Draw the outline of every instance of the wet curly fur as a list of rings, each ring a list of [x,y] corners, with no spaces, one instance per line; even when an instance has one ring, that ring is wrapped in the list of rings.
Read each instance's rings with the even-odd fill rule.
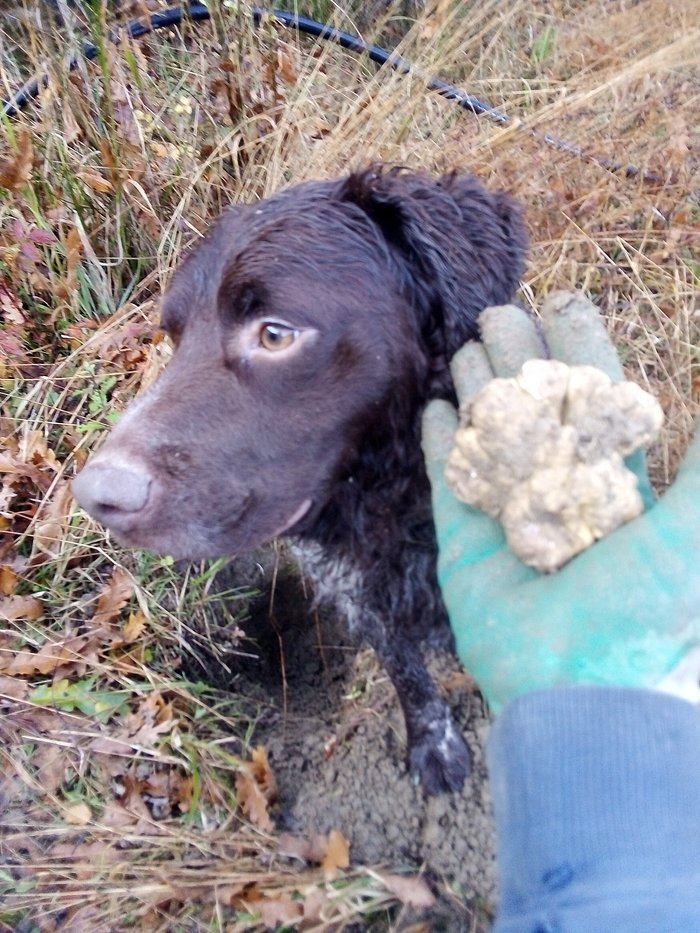
[[[436,550],[428,483],[420,447],[420,416],[428,399],[454,397],[447,361],[475,329],[481,309],[510,301],[523,269],[525,237],[519,210],[506,195],[489,192],[471,175],[453,174],[440,177],[375,167],[342,179],[301,184],[255,205],[232,207],[177,270],[163,301],[162,322],[176,344],[175,357],[155,386],[130,408],[105,445],[76,481],[76,496],[125,542],[186,558],[238,553],[285,532],[321,599],[337,603],[357,639],[373,646],[397,689],[407,725],[410,770],[429,794],[460,789],[470,766],[467,747],[453,726],[449,708],[426,670],[421,648],[426,641],[447,643],[450,634],[436,579]],[[281,335],[284,347],[269,347],[266,342]]]

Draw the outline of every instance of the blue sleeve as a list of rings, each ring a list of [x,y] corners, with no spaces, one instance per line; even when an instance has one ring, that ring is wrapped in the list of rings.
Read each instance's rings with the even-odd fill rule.
[[[689,703],[658,692],[598,687],[570,687],[530,694],[513,702],[495,723],[489,741],[488,758],[497,830],[501,904],[494,933],[696,933],[700,930],[700,712]]]

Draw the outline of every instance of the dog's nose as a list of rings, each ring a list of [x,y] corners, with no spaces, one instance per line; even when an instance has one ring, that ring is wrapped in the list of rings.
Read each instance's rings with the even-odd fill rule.
[[[72,492],[81,506],[97,520],[110,527],[119,528],[121,519],[133,518],[135,513],[140,512],[147,504],[152,483],[152,478],[144,467],[134,464],[121,466],[97,462],[89,463],[72,482]]]

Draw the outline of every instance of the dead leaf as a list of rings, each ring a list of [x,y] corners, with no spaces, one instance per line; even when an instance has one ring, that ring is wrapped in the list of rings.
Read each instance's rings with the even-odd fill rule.
[[[57,487],[53,496],[45,508],[38,515],[35,520],[33,538],[33,556],[38,552],[54,557],[60,554],[65,535],[70,526],[69,518],[73,501],[70,485],[67,481],[62,481]]]
[[[278,70],[282,79],[285,83],[293,85],[297,80],[297,75],[294,61],[288,50],[280,47],[277,51],[277,60]]]
[[[170,832],[153,820],[144,801],[136,794],[132,794],[129,798],[127,803],[123,804],[117,801],[111,801],[107,803],[100,818],[96,821],[102,826],[117,830],[125,830],[137,836],[142,835],[146,836],[163,835]]]
[[[12,699],[21,700],[25,700],[29,691],[29,686],[27,682],[10,676],[0,675],[0,697],[8,697]]]
[[[261,745],[253,749],[251,757],[251,763],[253,776],[263,792],[267,800],[271,802],[275,800],[277,796],[277,781],[270,765],[266,749]]]
[[[127,622],[122,631],[122,638],[124,643],[128,644],[137,640],[141,635],[145,629],[147,621],[146,617],[140,610],[130,614]]]
[[[402,903],[417,909],[424,909],[433,907],[436,899],[423,878],[419,876],[400,875],[385,873],[376,873],[389,892],[399,899]]]
[[[42,602],[37,598],[28,596],[11,595],[0,597],[0,619],[10,622],[19,621],[36,621],[42,617],[44,611]]]
[[[107,626],[118,617],[122,609],[132,597],[134,590],[134,584],[130,574],[123,567],[115,567],[109,580],[103,589],[97,601],[97,607],[92,622],[93,626],[98,627]]]
[[[98,193],[113,193],[115,189],[111,181],[96,173],[84,171],[77,173],[77,177],[81,179],[90,189]]]
[[[339,874],[339,869],[344,869],[348,868],[350,863],[349,856],[349,842],[339,830],[332,830],[328,836],[327,850],[321,866],[325,877],[327,881],[335,880]]]
[[[108,173],[112,182],[116,186],[119,182],[119,173],[118,164],[108,140],[104,137],[101,137],[99,145],[104,166]]]
[[[338,877],[339,869],[348,868],[350,863],[349,856],[349,842],[339,830],[333,830],[326,836],[319,834],[315,834],[308,838],[298,837],[287,834],[282,834],[277,838],[278,853],[283,856],[300,859],[306,862],[321,865],[326,880],[331,881]]]
[[[16,362],[23,362],[28,358],[21,338],[15,334],[10,333],[8,329],[0,330],[0,356],[4,356]]]
[[[263,923],[267,928],[275,929],[279,926],[297,922],[302,915],[303,908],[300,902],[293,900],[290,895],[284,894],[274,898],[265,897],[255,906],[259,908]]]
[[[48,446],[47,440],[42,431],[34,430],[25,430],[21,437],[18,455],[23,463],[56,473],[60,472],[61,464],[53,449]]]
[[[128,737],[123,738],[113,736],[103,735],[92,739],[88,746],[89,750],[98,754],[110,756],[119,756],[133,758],[133,749],[131,741]]]
[[[218,904],[230,907],[247,909],[247,903],[259,900],[257,892],[257,885],[246,883],[218,885],[213,888],[209,886],[204,886],[192,896],[192,889],[188,887],[187,900],[198,900],[205,903],[214,901]],[[249,896],[243,901],[245,895]]]
[[[58,668],[65,664],[72,664],[81,659],[81,652],[88,642],[87,638],[83,636],[76,636],[63,641],[46,641],[37,652],[31,652],[25,649],[7,657],[0,656],[0,669],[10,675],[17,675],[30,676],[36,673],[46,674],[55,672]],[[21,599],[24,597],[9,597],[9,599]]]
[[[451,0],[434,0],[426,8],[424,17],[420,23],[420,30],[422,37],[429,40],[432,39],[442,31],[445,26],[450,10]]]
[[[18,574],[10,567],[6,565],[0,565],[0,595],[8,596],[15,592],[19,582]]]
[[[128,177],[133,178],[142,173],[144,168],[141,147],[142,139],[138,121],[134,112],[133,103],[128,88],[124,83],[112,80],[111,84],[112,110],[119,129],[120,145],[128,151],[130,158],[128,162]]]
[[[303,918],[304,922],[303,929],[322,922],[328,904],[330,899],[324,890],[319,887],[315,887],[308,891],[305,895],[303,903]]]
[[[22,304],[15,292],[5,283],[0,284],[0,313],[4,322],[6,323],[24,326],[26,322]]]
[[[238,804],[244,814],[251,822],[266,832],[272,832],[273,824],[268,811],[268,803],[261,789],[249,771],[241,770],[236,777],[236,790]]]
[[[33,147],[30,133],[26,130],[21,130],[17,137],[18,145],[17,152],[7,159],[0,160],[0,186],[10,190],[15,190],[24,186],[30,180],[33,163]]]
[[[323,865],[329,857],[329,850],[333,849],[330,858],[331,862],[337,855],[342,861],[342,848],[344,843],[346,850],[346,857],[349,845],[339,831],[333,831],[328,835],[316,833],[308,837],[297,837],[290,834],[280,834],[277,838],[278,854],[290,858],[295,858],[311,864]]]
[[[66,822],[72,825],[81,826],[85,826],[92,820],[92,814],[88,805],[84,803],[78,803],[68,807],[63,810],[63,816]]]
[[[184,776],[178,775],[178,779],[175,783],[172,789],[174,801],[178,806],[181,813],[187,813],[191,809],[194,792],[194,779],[190,776]]]
[[[77,271],[83,251],[83,243],[77,226],[71,226],[66,235],[62,239],[62,243],[66,260],[66,270],[64,278],[56,287],[57,296],[65,300],[71,297],[77,289]],[[85,334],[83,322],[81,322],[80,329],[84,341]]]
[[[123,718],[123,727],[118,733],[97,737],[90,742],[90,749],[101,754],[114,755],[132,755],[134,749],[155,749],[161,741],[162,737],[172,731],[178,723],[171,703],[166,702],[158,691],[154,691],[143,699],[136,711]]]
[[[269,762],[266,750],[263,746],[258,746],[252,751],[251,762],[242,764],[236,778],[236,786],[238,803],[243,812],[251,822],[267,832],[272,832],[273,826],[268,810],[268,805],[277,797],[277,783]]]
[[[325,854],[325,845],[319,857],[315,859],[311,857],[311,846],[310,842],[307,838],[294,836],[286,833],[282,833],[276,838],[278,853],[282,856],[290,858],[295,858],[305,862],[310,862],[314,861],[320,864]]]
[[[37,778],[42,790],[46,794],[54,794],[63,784],[66,778],[66,770],[70,763],[66,749],[50,742],[39,742],[32,756],[32,764],[36,771]]]
[[[27,231],[27,237],[34,243],[40,245],[53,245],[57,243],[57,237],[49,230],[30,226]]]

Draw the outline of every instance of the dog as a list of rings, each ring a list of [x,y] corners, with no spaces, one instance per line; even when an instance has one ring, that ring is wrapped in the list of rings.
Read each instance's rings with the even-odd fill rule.
[[[99,451],[74,480],[73,490],[80,504],[125,544],[191,560],[236,554],[286,535],[314,585],[317,600],[335,602],[356,639],[373,647],[397,690],[406,722],[409,771],[429,795],[460,790],[469,771],[469,751],[424,663],[423,646],[449,641],[448,622],[436,579],[436,545],[428,482],[420,445],[421,412],[432,397],[455,398],[447,363],[460,344],[477,335],[476,322],[481,309],[510,301],[523,271],[526,239],[520,208],[506,194],[489,192],[476,177],[454,173],[439,177],[375,165],[337,180],[307,182],[253,205],[235,205],[225,212],[177,269],[162,300],[162,327],[175,343],[174,357],[158,381],[131,405]]]

